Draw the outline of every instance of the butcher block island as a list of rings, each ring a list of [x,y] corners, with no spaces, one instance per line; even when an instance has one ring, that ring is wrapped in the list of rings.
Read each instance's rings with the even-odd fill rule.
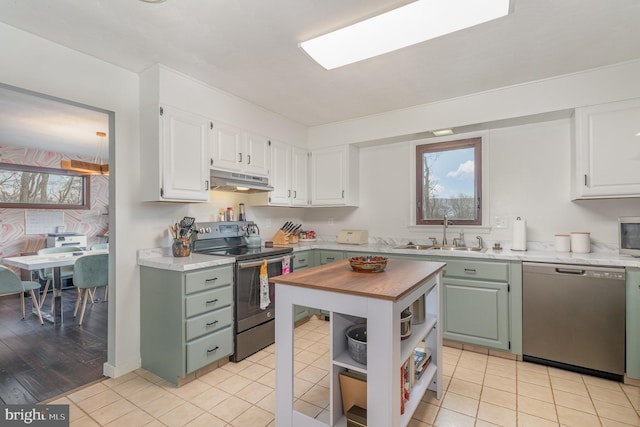
[[[367,396],[360,404],[366,406],[367,426],[372,427],[407,426],[426,389],[433,390],[440,400],[442,385],[442,374],[439,365],[442,360],[441,304],[441,276],[446,263],[397,259],[389,259],[385,270],[378,273],[355,272],[347,259],[269,279],[275,283],[276,308],[276,426],[281,427],[318,426],[347,426],[347,417],[353,396],[344,396],[347,407],[343,407],[343,397],[340,382],[340,375],[358,379]],[[299,305],[330,312],[329,420],[320,421],[294,410],[294,308]],[[351,357],[345,332],[350,326],[366,322],[366,364],[359,363]],[[413,306],[425,312],[414,313],[409,336],[401,335],[401,316],[403,311]],[[427,364],[418,365],[419,358],[431,354]]]

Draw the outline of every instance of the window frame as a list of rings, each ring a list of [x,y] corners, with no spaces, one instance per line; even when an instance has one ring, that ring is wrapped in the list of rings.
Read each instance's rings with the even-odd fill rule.
[[[415,205],[415,221],[416,225],[442,225],[443,219],[424,219],[422,215],[422,201],[424,200],[422,180],[423,162],[424,154],[468,148],[474,148],[474,178],[475,218],[471,220],[451,219],[449,224],[456,225],[482,226],[482,137],[474,137],[470,138],[432,143],[419,144],[415,146],[416,164],[415,176],[416,180]]]
[[[90,210],[90,176],[76,173],[62,169],[44,167],[9,163],[0,163],[0,170],[10,170],[34,173],[44,173],[54,175],[76,176],[82,178],[82,187],[83,203],[79,205],[61,204],[26,203],[12,203],[0,202],[0,208],[12,208],[35,209],[61,209],[84,210]]]

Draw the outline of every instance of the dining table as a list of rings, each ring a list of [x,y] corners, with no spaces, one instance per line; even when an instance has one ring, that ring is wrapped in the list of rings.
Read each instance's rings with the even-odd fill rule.
[[[53,269],[53,290],[52,309],[51,313],[42,313],[42,319],[55,324],[63,325],[62,294],[62,283],[60,275],[60,267],[73,266],[78,258],[85,255],[90,255],[104,253],[108,253],[108,250],[100,250],[80,251],[19,256],[3,258],[2,263],[6,265],[20,268],[31,272],[43,269]]]

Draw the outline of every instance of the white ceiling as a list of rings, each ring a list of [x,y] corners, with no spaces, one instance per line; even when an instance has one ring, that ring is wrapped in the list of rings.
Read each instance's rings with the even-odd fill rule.
[[[298,46],[298,42],[410,2],[402,0],[169,0],[160,4],[150,4],[135,0],[14,0],[0,2],[0,21],[138,73],[155,63],[161,63],[308,126],[318,125],[407,107],[640,58],[640,0],[513,0],[513,14],[500,19],[375,58],[329,71],[316,64]]]

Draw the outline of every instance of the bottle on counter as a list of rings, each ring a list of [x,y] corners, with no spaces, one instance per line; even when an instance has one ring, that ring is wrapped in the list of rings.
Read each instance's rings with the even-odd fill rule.
[[[234,221],[234,215],[233,208],[228,206],[225,215],[225,220],[228,221]]]
[[[238,220],[241,221],[246,221],[245,207],[244,203],[240,203],[239,205],[239,209]]]
[[[226,210],[221,209],[218,214],[218,221],[221,222],[225,221],[226,217]]]

